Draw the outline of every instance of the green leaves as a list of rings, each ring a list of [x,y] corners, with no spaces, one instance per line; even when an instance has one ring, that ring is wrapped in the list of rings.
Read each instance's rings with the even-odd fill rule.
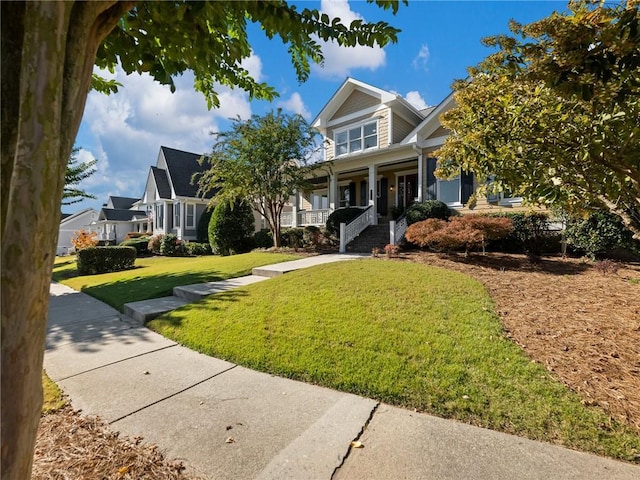
[[[335,41],[344,46],[367,45],[384,46],[390,42],[396,42],[399,30],[384,22],[367,23],[358,19],[347,26],[338,18],[332,18],[315,10],[305,9],[299,12],[296,7],[282,0],[261,1],[241,0],[232,2],[209,1],[205,2],[141,2],[125,15],[99,48],[96,60],[96,66],[113,70],[119,62],[126,74],[147,72],[157,81],[175,90],[173,79],[188,70],[194,71],[196,89],[204,94],[210,108],[219,106],[216,84],[242,88],[253,98],[271,100],[277,96],[276,90],[264,83],[257,82],[242,65],[242,61],[250,57],[251,49],[247,36],[247,22],[259,23],[267,38],[280,37],[282,43],[286,45],[299,81],[304,82],[309,77],[311,63],[322,63],[323,55],[317,40]],[[376,0],[376,4],[382,9],[391,9],[395,15],[400,2]]]
[[[456,107],[442,116],[442,124],[453,132],[437,155],[440,159],[439,175],[447,176],[460,167],[469,168],[481,177],[496,176],[496,187],[518,192],[532,203],[555,204],[574,211],[605,207],[622,219],[640,237],[640,103],[640,40],[638,26],[640,19],[636,2],[612,7],[572,1],[569,14],[556,14],[529,25],[511,24],[512,33],[523,38],[502,36],[485,39],[485,44],[499,47],[498,51],[470,70],[472,81],[454,83]]]

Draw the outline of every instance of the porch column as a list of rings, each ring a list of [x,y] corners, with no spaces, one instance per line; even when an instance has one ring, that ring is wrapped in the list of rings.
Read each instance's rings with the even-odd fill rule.
[[[378,225],[377,210],[378,195],[377,188],[377,165],[370,165],[368,168],[369,199],[369,205],[372,206],[373,212],[372,218],[373,216],[372,225]]]
[[[423,186],[424,170],[422,150],[420,149],[418,156],[418,186],[417,184],[418,189],[417,192],[418,202],[421,203],[423,202]]]
[[[299,207],[299,195],[297,190],[295,190],[293,196],[292,217],[292,227],[294,228],[298,227],[298,216],[297,218]]]
[[[170,232],[168,228],[169,223],[172,219],[169,218],[168,206],[168,202],[164,202],[163,205],[163,233],[166,234],[170,233]]]
[[[178,230],[178,238],[182,240],[184,239],[185,221],[186,221],[185,214],[185,202],[181,200],[180,205],[180,213],[179,211],[180,219],[180,226]]]
[[[339,206],[338,197],[338,191],[337,174],[333,173],[329,175],[329,190],[328,194],[329,200],[329,207],[331,211],[335,211]]]

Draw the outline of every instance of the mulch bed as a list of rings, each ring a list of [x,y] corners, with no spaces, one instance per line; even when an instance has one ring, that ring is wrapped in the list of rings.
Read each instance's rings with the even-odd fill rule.
[[[522,255],[489,254],[485,256],[477,254],[466,257],[459,255],[448,256],[429,253],[415,253],[404,256],[410,260],[455,270],[468,274],[484,284],[494,300],[507,335],[520,345],[529,357],[546,366],[553,376],[579,394],[586,405],[599,405],[612,417],[631,426],[640,432],[640,264],[628,263],[616,263],[617,272],[602,273],[590,262],[579,259],[546,258],[533,261]]]

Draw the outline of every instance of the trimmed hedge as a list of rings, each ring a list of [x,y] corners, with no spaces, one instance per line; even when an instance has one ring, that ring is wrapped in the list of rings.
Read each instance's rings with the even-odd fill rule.
[[[90,247],[82,249],[77,254],[77,267],[79,275],[89,275],[119,271],[133,268],[135,263],[136,255],[136,248],[129,246],[112,246],[110,247]]]
[[[196,256],[211,255],[212,253],[211,247],[209,243],[193,242],[185,242],[184,245],[185,250],[188,255]]]
[[[148,236],[142,236],[135,238],[127,239],[120,243],[120,246],[131,246],[135,248],[138,257],[143,256],[149,255],[150,253],[148,246],[149,244],[149,240],[152,238]]]
[[[282,231],[281,235],[283,246],[293,248],[302,248],[304,245],[304,232],[303,228],[289,228]]]
[[[243,253],[251,250],[253,246],[254,221],[253,210],[249,204],[241,200],[236,200],[232,206],[226,201],[220,202],[215,208],[211,217],[208,230],[209,236],[209,242],[214,253],[224,255]]]
[[[421,203],[415,203],[407,209],[406,214],[407,225],[410,225],[431,218],[446,220],[453,214],[450,209],[444,202],[437,200],[427,200]]]
[[[364,209],[353,207],[347,207],[338,209],[331,213],[328,218],[326,224],[326,228],[329,233],[336,236],[339,236],[340,230],[340,224],[343,223],[348,224],[363,213]]]
[[[605,255],[617,247],[627,249],[631,249],[633,233],[627,228],[619,217],[608,212],[595,212],[585,219],[572,220],[566,231],[568,244],[574,249],[594,259],[599,256]]]
[[[518,213],[502,212],[504,213],[489,214],[490,217],[505,217],[510,219],[514,226],[513,231],[506,237],[500,240],[491,242],[490,249],[504,252],[521,253],[525,253],[533,255],[539,255],[552,252],[556,253],[560,252],[560,243],[561,237],[558,232],[553,232],[549,230],[549,218],[546,213],[536,212]]]
[[[273,238],[272,233],[269,229],[265,229],[255,232],[253,237],[255,246],[257,248],[270,248],[274,246]]]

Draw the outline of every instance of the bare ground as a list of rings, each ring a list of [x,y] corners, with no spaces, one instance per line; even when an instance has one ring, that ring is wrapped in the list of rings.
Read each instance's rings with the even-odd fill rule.
[[[592,264],[576,259],[547,258],[534,262],[522,255],[495,254],[463,256],[426,253],[402,254],[399,259],[429,264],[463,272],[481,281],[492,296],[506,332],[531,358],[545,365],[554,377],[579,394],[585,404],[600,406],[612,417],[633,427],[640,433],[640,264],[616,263],[617,273],[601,273]],[[121,438],[99,419],[80,415],[67,406],[60,411],[43,416],[39,430],[32,479],[99,478],[108,479],[189,479],[180,462],[168,461],[156,446],[144,444],[140,438],[129,439]]]

